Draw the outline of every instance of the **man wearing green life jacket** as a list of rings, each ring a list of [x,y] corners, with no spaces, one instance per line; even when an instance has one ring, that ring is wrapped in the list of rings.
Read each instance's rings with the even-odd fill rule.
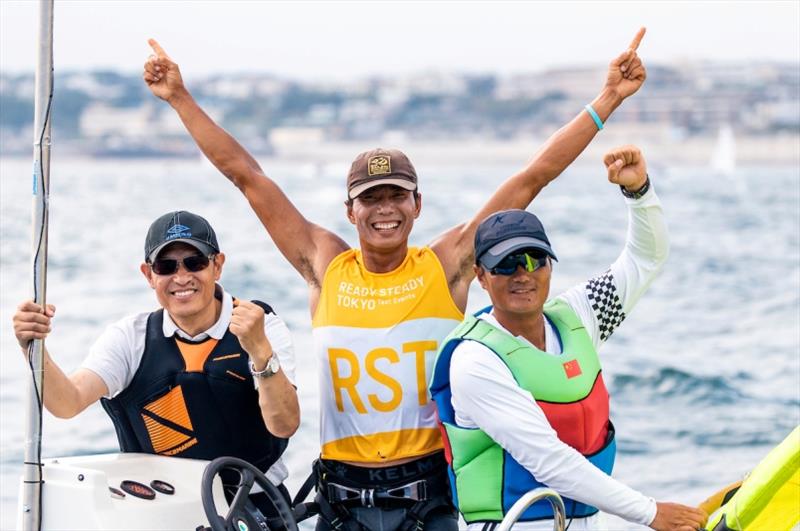
[[[348,221],[356,227],[360,248],[353,249],[333,231],[307,220],[247,151],[204,113],[184,85],[178,66],[154,40],[149,41],[154,53],[144,65],[143,78],[153,94],[169,103],[208,159],[239,188],[281,252],[308,284],[314,348],[319,363],[320,429],[321,448],[317,480],[318,530],[337,529],[355,531],[424,529],[428,531],[449,531],[457,529],[457,516],[450,501],[446,462],[434,408],[427,392],[427,382],[440,341],[461,321],[473,275],[473,239],[478,222],[496,210],[526,207],[546,184],[557,177],[585,148],[614,109],[640,88],[647,74],[635,51],[645,33],[642,27],[628,49],[610,63],[605,85],[596,99],[547,141],[526,166],[495,188],[487,183],[486,204],[425,246],[409,246],[410,234],[423,206],[415,169],[409,158],[397,149],[374,149],[356,156],[347,178],[345,209]]]
[[[615,457],[614,427],[609,420],[609,397],[603,379],[597,351],[621,323],[661,269],[668,255],[668,240],[660,203],[650,182],[641,152],[635,146],[623,146],[608,153],[604,159],[610,182],[620,185],[629,213],[629,227],[624,251],[606,272],[548,301],[552,264],[556,257],[538,217],[523,210],[504,210],[488,216],[477,228],[475,239],[475,274],[492,301],[491,307],[465,319],[446,339],[436,359],[430,389],[437,406],[451,466],[451,482],[457,504],[471,530],[492,529],[523,494],[543,484],[562,494],[571,530],[605,528],[603,511],[658,530],[697,530],[707,517],[702,511],[674,503],[656,502],[610,477]],[[527,531],[552,528],[553,513],[547,501],[530,506],[514,529]]]

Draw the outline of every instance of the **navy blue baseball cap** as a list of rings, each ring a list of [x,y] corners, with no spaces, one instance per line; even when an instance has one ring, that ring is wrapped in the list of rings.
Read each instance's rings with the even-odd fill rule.
[[[488,270],[495,267],[502,259],[516,251],[523,249],[539,249],[557,261],[557,258],[551,247],[543,226],[537,216],[524,210],[512,209],[497,212],[489,216],[480,223],[475,234],[475,252],[476,262]]]
[[[147,234],[145,244],[145,261],[152,262],[167,245],[178,242],[186,243],[196,248],[204,255],[216,254],[220,252],[215,232],[207,220],[200,216],[186,211],[175,211],[163,215],[152,223]]]

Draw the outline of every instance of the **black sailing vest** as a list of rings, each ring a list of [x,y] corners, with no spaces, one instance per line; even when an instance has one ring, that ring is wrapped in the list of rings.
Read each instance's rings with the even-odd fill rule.
[[[112,399],[103,398],[101,402],[114,424],[122,452],[140,452],[210,460],[220,456],[234,456],[245,460],[265,471],[277,460],[286,448],[288,440],[276,437],[267,430],[260,410],[258,396],[248,366],[248,355],[229,329],[219,341],[211,338],[196,343],[178,338],[165,338],[163,332],[163,308],[148,316],[144,351],[140,365],[129,386]],[[274,313],[270,306],[260,301],[252,301],[264,309],[267,314]]]

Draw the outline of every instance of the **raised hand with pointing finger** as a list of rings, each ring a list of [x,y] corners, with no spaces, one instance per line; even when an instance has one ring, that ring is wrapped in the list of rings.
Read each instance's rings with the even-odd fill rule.
[[[642,62],[637,53],[637,50],[647,29],[643,27],[638,30],[627,50],[610,62],[606,82],[606,88],[613,91],[622,99],[624,99],[633,94],[641,87],[646,78],[646,70]]]
[[[147,40],[154,53],[150,55],[144,65],[143,78],[151,92],[156,96],[168,102],[172,100],[177,96],[188,94],[183,83],[179,68],[177,64],[173,62],[156,40],[151,38]]]

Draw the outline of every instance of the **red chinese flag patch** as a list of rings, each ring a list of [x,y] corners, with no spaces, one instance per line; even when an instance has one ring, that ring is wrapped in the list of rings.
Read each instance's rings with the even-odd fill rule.
[[[578,376],[582,374],[582,371],[579,364],[578,360],[573,360],[563,363],[563,365],[567,378],[570,379]]]

